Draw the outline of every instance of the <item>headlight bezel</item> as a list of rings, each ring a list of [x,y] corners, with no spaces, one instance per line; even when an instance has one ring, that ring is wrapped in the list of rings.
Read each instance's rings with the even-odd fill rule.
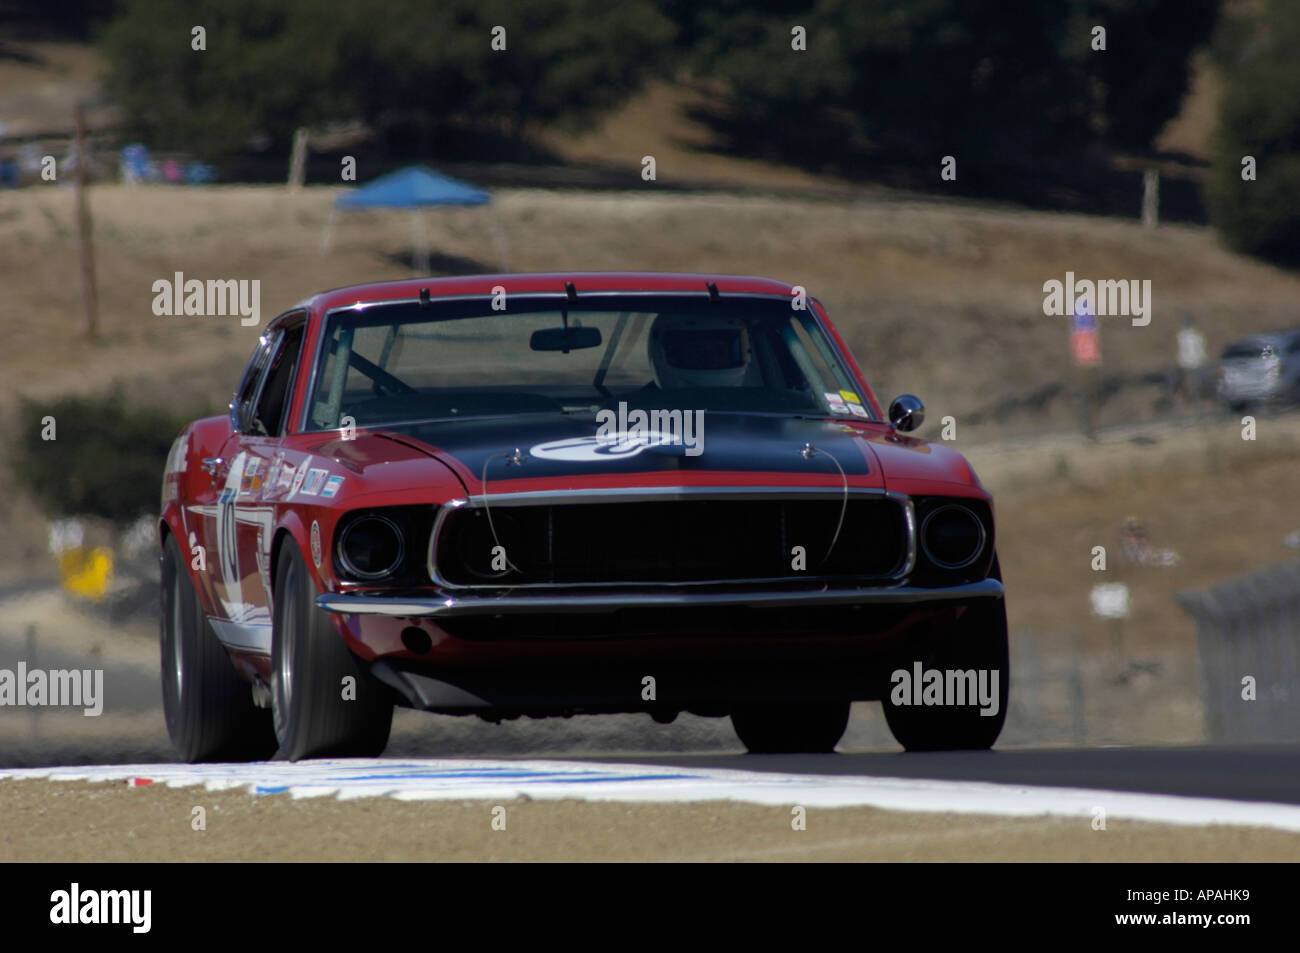
[[[366,510],[350,514],[336,526],[335,538],[332,547],[336,571],[341,579],[365,583],[375,583],[393,579],[400,576],[407,559],[407,528],[395,517],[382,511]],[[365,570],[358,565],[355,556],[348,552],[348,542],[352,534],[370,522],[376,522],[386,527],[395,543],[395,557],[381,570]]]

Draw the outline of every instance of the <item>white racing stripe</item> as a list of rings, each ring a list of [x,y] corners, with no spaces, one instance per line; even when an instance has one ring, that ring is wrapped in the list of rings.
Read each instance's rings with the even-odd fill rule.
[[[0,771],[0,778],[116,782],[140,780],[176,787],[203,784],[207,790],[245,789],[254,794],[288,794],[295,799],[336,795],[341,799],[386,796],[402,800],[547,798],[637,802],[674,802],[730,800],[767,805],[798,805],[828,808],[861,806],[900,811],[968,813],[1008,816],[1050,816],[1092,820],[1100,807],[1108,817],[1181,825],[1233,825],[1300,831],[1300,805],[1028,785],[854,776],[795,775],[767,772],[590,762],[537,760],[399,760],[361,759],[207,765],[155,764],[17,769]]]

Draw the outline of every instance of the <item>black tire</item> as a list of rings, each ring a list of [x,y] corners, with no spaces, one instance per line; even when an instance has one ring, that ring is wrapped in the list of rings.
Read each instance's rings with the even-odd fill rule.
[[[284,548],[277,563],[273,622],[271,691],[275,730],[282,754],[290,760],[325,756],[367,757],[380,755],[388,743],[393,711],[393,699],[387,687],[375,679],[348,648],[327,613],[315,606],[316,590],[297,547],[290,541]],[[345,678],[354,678],[355,698],[345,698]]]
[[[201,608],[178,544],[169,534],[164,546],[161,570],[161,610],[160,639],[162,690],[165,718],[170,739],[182,760],[189,762],[263,760],[275,754],[276,746],[269,710],[255,706],[250,685],[239,676],[227,652],[213,632]]]
[[[802,753],[831,753],[843,735],[849,716],[850,702],[844,702],[750,705],[738,707],[731,714],[732,727],[751,754]]]
[[[986,670],[998,672],[998,708],[996,714],[985,715],[978,704],[957,706],[894,705],[891,699],[891,684],[886,683],[881,703],[886,720],[896,740],[908,751],[983,750],[991,748],[1001,733],[1006,717],[1009,694],[1009,651],[1005,603],[1004,599],[986,599],[977,602],[966,610],[950,631],[938,634],[921,650],[898,660],[895,667],[910,669],[919,660],[925,669],[954,670]],[[1001,580],[1000,568],[995,557],[990,577]]]

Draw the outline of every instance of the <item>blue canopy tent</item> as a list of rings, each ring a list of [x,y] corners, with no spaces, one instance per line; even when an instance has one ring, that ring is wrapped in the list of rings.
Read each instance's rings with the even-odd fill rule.
[[[489,194],[470,185],[423,166],[410,166],[385,175],[336,198],[331,209],[322,251],[330,248],[334,216],[337,211],[384,209],[403,209],[412,211],[412,241],[417,272],[423,274],[429,270],[429,251],[422,210],[430,206],[473,206],[490,204],[492,200]],[[504,240],[499,221],[494,217],[497,244],[503,270],[507,270],[505,259]]]

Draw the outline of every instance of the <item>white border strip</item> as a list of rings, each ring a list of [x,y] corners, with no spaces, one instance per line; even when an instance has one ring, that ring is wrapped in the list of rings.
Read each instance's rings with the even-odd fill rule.
[[[145,781],[175,787],[202,785],[208,790],[245,789],[254,794],[288,794],[293,798],[337,796],[342,799],[387,796],[402,800],[478,799],[503,800],[518,798],[632,802],[687,802],[729,800],[766,805],[800,805],[826,808],[870,807],[894,811],[1078,818],[1092,819],[1100,807],[1108,817],[1178,825],[1224,825],[1268,828],[1300,832],[1300,805],[1059,787],[883,777],[802,775],[750,771],[576,761],[460,759],[401,760],[361,759],[202,765],[152,764],[0,770],[0,779],[118,782]]]

